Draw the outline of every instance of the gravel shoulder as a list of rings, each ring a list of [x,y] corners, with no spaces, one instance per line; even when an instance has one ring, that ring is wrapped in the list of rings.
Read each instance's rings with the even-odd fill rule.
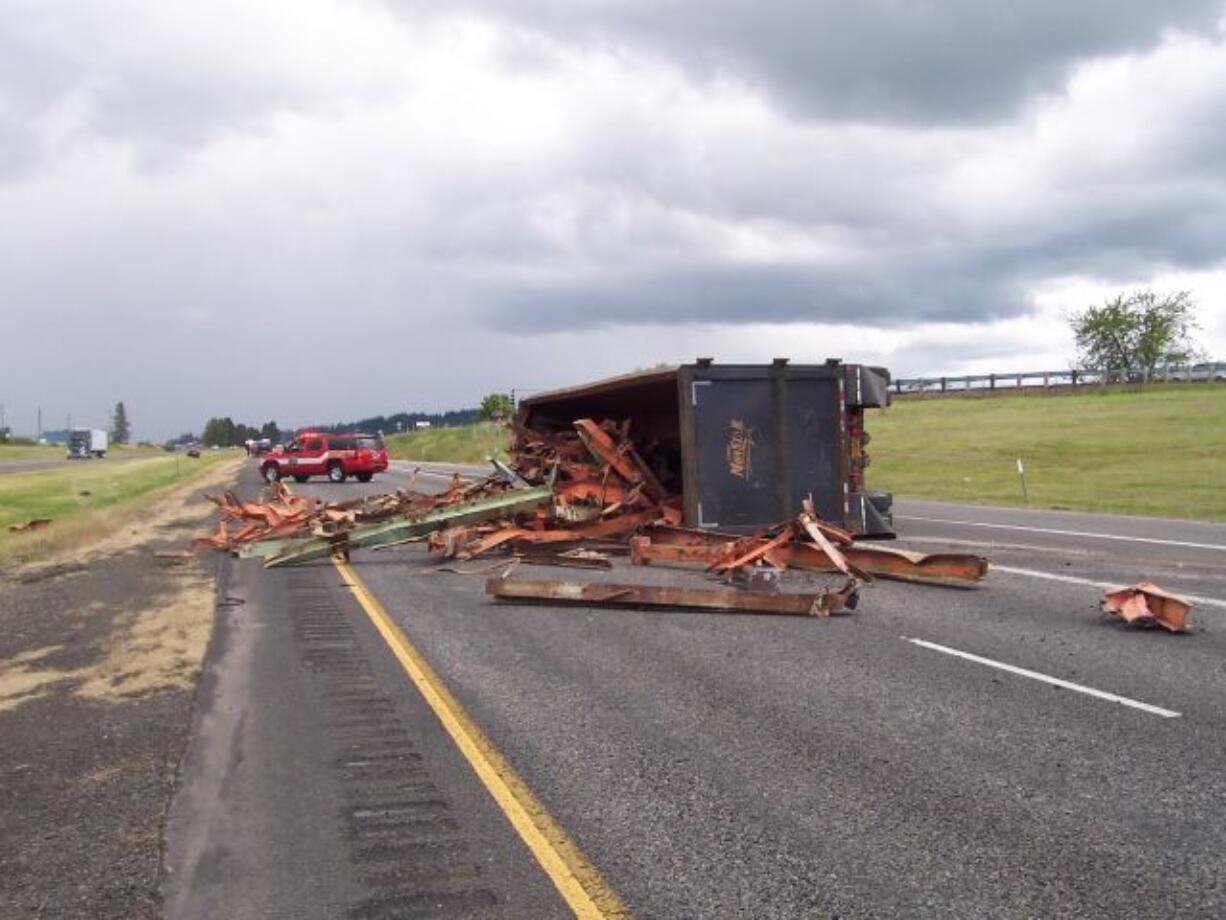
[[[207,528],[210,511],[200,494],[217,489],[237,474],[237,465],[228,465],[166,498],[139,522],[93,546],[0,573],[0,766],[0,916],[75,918],[139,918],[160,916],[161,830],[189,732],[195,684],[214,619],[216,558],[208,554],[173,566],[153,558],[156,550],[185,548],[193,535]]]

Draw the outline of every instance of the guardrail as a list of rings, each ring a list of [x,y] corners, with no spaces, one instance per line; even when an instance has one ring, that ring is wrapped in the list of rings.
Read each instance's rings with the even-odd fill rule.
[[[896,378],[891,383],[891,392],[895,395],[921,394],[940,395],[957,395],[970,392],[1035,390],[1048,391],[1055,389],[1085,387],[1103,387],[1114,384],[1134,384],[1142,382],[1226,382],[1226,362],[1206,362],[1193,365],[1160,368],[1146,378],[1144,370],[1108,370],[1089,368],[1013,373],[911,378]]]

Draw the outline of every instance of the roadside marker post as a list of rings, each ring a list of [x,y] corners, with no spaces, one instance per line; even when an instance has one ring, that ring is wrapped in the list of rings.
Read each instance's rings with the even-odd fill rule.
[[[1016,461],[1017,468],[1024,504],[1029,505],[1028,493],[1024,467],[1022,459],[1019,457]]]

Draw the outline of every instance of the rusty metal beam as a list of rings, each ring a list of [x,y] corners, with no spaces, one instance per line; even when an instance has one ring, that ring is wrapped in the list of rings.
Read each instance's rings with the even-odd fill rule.
[[[638,608],[696,609],[726,612],[826,616],[854,606],[854,591],[824,591],[811,594],[769,594],[726,589],[686,588],[625,584],[593,583],[507,578],[493,578],[486,582],[486,593],[502,600],[519,601],[540,601],[565,604]]]
[[[843,558],[861,570],[878,578],[924,583],[972,583],[982,580],[989,570],[988,561],[982,557],[966,554],[921,554],[885,547],[856,545],[840,549]],[[636,564],[665,563],[711,566],[726,558],[726,547],[738,538],[676,528],[653,528],[650,534],[634,537],[631,541],[631,559]],[[839,570],[823,551],[811,544],[789,543],[768,551],[763,558],[773,564],[813,571],[832,572]]]
[[[652,499],[659,501],[665,497],[666,492],[628,439],[617,442],[607,432],[591,419],[581,419],[574,421],[575,428],[583,442],[597,459],[609,465],[623,480],[632,485],[641,485]]]
[[[949,553],[921,554],[886,547],[854,545],[841,550],[844,559],[858,569],[879,578],[905,581],[931,583],[952,582],[971,583],[983,580],[989,569],[988,561],[982,556]],[[792,544],[781,548],[768,556],[768,561],[801,569],[817,571],[832,571],[836,568],[818,547],[806,544]]]
[[[791,541],[795,534],[795,528],[789,524],[778,534],[768,539],[760,539],[748,538],[728,546],[729,552],[727,556],[712,564],[711,568],[716,571],[730,572],[751,564],[764,557],[771,551]]]

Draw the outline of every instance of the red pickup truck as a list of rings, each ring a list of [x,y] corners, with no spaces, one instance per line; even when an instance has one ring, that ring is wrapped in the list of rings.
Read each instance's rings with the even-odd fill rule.
[[[267,481],[274,482],[289,475],[300,483],[315,475],[326,475],[331,482],[340,483],[353,476],[362,482],[369,482],[377,472],[384,472],[388,467],[388,455],[381,437],[358,433],[334,434],[307,431],[299,433],[284,449],[276,449],[260,458],[260,472]]]

